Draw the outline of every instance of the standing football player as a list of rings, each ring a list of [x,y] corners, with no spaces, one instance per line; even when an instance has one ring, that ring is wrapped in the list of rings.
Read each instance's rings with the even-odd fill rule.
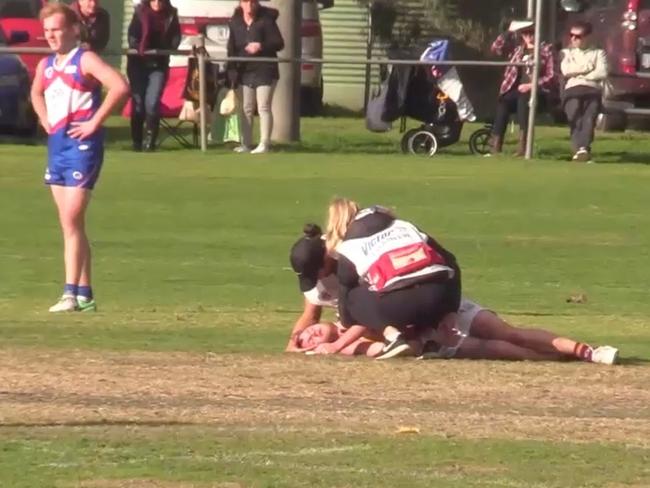
[[[94,53],[78,47],[78,18],[73,10],[61,3],[51,3],[43,7],[40,14],[47,42],[54,53],[39,63],[31,91],[32,104],[41,124],[48,134],[48,163],[44,182],[49,185],[57,208],[64,242],[65,284],[62,298],[48,310],[52,312],[95,311],[96,305],[91,286],[91,251],[85,228],[85,215],[91,192],[99,176],[103,160],[104,142],[103,123],[113,110],[128,94],[128,86],[123,77]],[[102,103],[101,97],[102,87],[106,89],[106,96]]]

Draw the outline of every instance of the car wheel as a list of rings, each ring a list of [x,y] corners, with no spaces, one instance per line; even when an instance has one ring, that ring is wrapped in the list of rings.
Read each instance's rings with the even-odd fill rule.
[[[322,80],[320,87],[301,87],[301,115],[306,116],[316,116],[322,114],[323,104],[323,91]]]

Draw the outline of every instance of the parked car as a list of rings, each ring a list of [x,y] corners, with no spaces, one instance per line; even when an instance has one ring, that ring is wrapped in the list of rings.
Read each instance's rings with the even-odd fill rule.
[[[17,56],[12,54],[0,54],[0,133],[24,136],[34,136],[37,129],[37,121],[30,102],[30,76],[27,68],[23,61]],[[0,31],[0,46],[8,46],[2,31]]]
[[[561,9],[559,25],[561,34],[566,34],[569,23],[579,19],[593,24],[593,37],[596,44],[606,50],[610,72],[605,88],[604,99],[605,112],[601,122],[601,127],[606,130],[624,130],[629,116],[641,117],[650,122],[650,0],[560,0]]]
[[[227,43],[229,35],[228,22],[238,4],[236,0],[184,0],[175,4],[178,9],[183,37],[179,49],[191,48],[191,37],[202,33],[206,35],[206,46],[209,53],[212,57],[226,57]],[[302,23],[301,30],[302,56],[306,58],[321,58],[323,51],[323,38],[319,14],[320,9],[333,7],[333,0],[302,0]],[[301,68],[301,105],[303,114],[310,115],[319,113],[322,107],[323,91],[322,64],[302,63]],[[171,58],[171,69],[186,69],[187,59],[181,56]]]
[[[0,30],[4,35],[5,42],[13,47],[34,47],[47,48],[48,45],[45,39],[41,23],[38,18],[39,12],[43,4],[47,3],[47,0],[0,0]],[[20,56],[27,68],[30,75],[30,79],[32,79],[39,61],[44,56],[39,54],[26,54]]]

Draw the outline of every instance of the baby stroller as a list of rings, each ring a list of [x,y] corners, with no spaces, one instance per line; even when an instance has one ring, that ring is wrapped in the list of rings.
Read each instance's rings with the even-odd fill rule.
[[[394,65],[380,89],[379,93],[369,101],[366,116],[366,127],[372,131],[382,131],[389,130],[393,122],[400,118],[400,131],[404,133],[401,142],[401,148],[404,153],[432,156],[436,154],[438,149],[458,142],[464,122],[475,120],[474,109],[465,94],[456,69],[450,66],[420,65]],[[444,39],[437,39],[430,42],[420,58],[421,60],[436,61],[448,59],[449,41]],[[486,154],[489,149],[490,128],[486,126],[474,132],[469,141],[470,151],[474,154]],[[406,131],[406,117],[421,121],[422,125],[417,128]],[[409,58],[408,54],[400,53],[402,58]]]

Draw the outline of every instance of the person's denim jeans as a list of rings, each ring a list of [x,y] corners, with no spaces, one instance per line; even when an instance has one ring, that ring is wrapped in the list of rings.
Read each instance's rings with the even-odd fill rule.
[[[146,149],[150,150],[155,148],[158,131],[160,115],[160,103],[165,85],[168,77],[168,68],[153,68],[131,64],[127,68],[127,74],[131,87],[132,110],[131,119],[131,132],[134,148],[138,149],[142,147],[144,134],[143,125],[146,119],[147,134]]]
[[[133,112],[143,119],[145,116],[154,116],[158,117],[160,113],[160,103],[168,75],[168,69],[140,67],[132,66],[127,72],[131,87]]]

